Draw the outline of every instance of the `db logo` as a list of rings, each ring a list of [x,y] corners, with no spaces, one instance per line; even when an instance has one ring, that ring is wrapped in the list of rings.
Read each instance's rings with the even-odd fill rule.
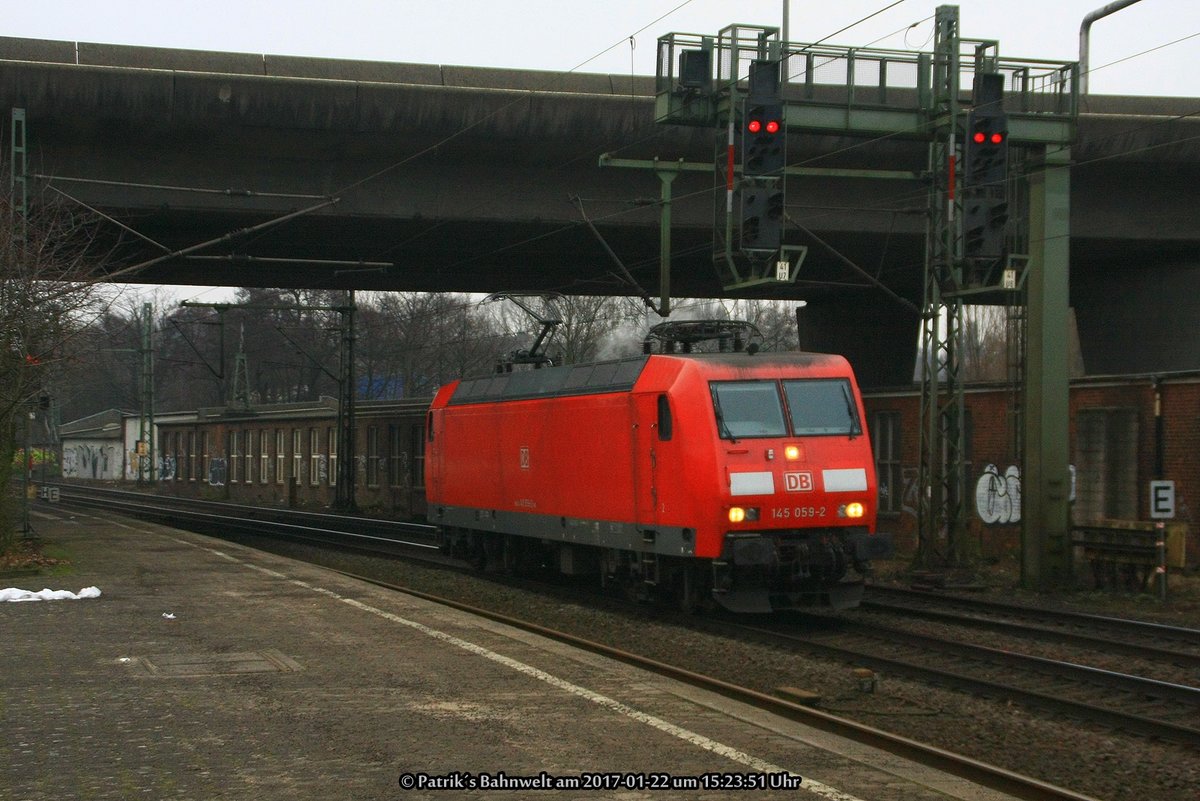
[[[520,468],[527,470],[531,468],[530,459],[530,449],[526,446],[521,446],[519,452],[519,456]]]
[[[788,492],[808,492],[813,491],[814,487],[812,472],[807,471],[801,471],[797,472],[784,472],[784,479],[785,490]]]

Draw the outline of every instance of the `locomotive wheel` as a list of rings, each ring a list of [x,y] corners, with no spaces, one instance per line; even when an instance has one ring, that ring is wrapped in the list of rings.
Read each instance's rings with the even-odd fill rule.
[[[676,600],[679,608],[683,613],[691,615],[712,611],[715,605],[712,600],[710,588],[704,577],[700,565],[693,563],[686,563],[679,569],[675,583],[676,593]]]
[[[488,562],[487,548],[483,535],[473,531],[470,537],[470,543],[467,556],[468,563],[475,569],[482,572],[486,567]]]

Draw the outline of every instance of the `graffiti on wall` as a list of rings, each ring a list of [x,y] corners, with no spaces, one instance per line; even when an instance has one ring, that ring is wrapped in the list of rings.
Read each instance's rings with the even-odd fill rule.
[[[918,518],[920,501],[919,472],[916,467],[902,467],[902,474],[903,492],[901,500],[901,513],[910,515],[914,518]]]
[[[981,520],[987,525],[1001,525],[1018,523],[1021,519],[1021,487],[1020,468],[1011,464],[1002,475],[996,465],[988,464],[977,482],[975,491],[976,509]]]
[[[94,445],[85,443],[64,449],[63,460],[63,477],[69,477],[90,478],[94,479],[107,478],[110,464],[113,460],[115,455],[115,447],[111,445]]]
[[[214,457],[209,460],[208,479],[208,484],[215,486],[222,486],[226,483],[227,477],[227,460],[223,457]]]

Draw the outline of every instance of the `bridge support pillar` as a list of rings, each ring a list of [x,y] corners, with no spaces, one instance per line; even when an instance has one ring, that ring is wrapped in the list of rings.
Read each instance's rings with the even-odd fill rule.
[[[1032,167],[1030,181],[1027,363],[1025,434],[1026,448],[1022,498],[1022,583],[1028,589],[1047,590],[1064,586],[1071,577],[1068,377],[1069,309],[1069,225],[1070,155],[1067,147],[1046,148],[1041,165]]]

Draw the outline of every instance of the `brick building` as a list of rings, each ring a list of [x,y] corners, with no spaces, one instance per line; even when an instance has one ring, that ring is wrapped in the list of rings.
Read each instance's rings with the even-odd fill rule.
[[[1150,481],[1158,478],[1175,481],[1175,520],[1189,525],[1188,564],[1200,566],[1200,543],[1195,535],[1200,514],[1200,371],[1176,374],[1079,378],[1070,385],[1070,457],[1073,470],[1072,521],[1078,523],[1101,519],[1150,520]],[[1020,480],[1018,459],[1019,399],[1007,385],[976,385],[965,392],[966,414],[969,534],[985,558],[1015,553],[1020,543]],[[864,396],[880,479],[880,529],[894,533],[899,548],[912,549],[916,542],[916,491],[919,462],[920,398],[917,388],[872,392]]]

